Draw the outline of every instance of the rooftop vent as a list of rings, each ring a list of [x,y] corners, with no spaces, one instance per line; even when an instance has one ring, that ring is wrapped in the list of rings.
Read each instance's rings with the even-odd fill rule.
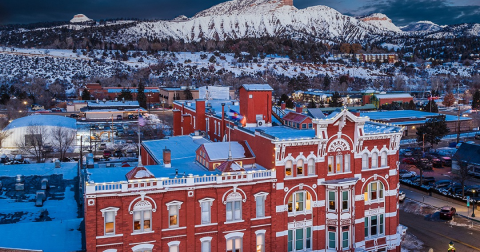
[[[41,190],[46,190],[48,187],[48,180],[47,178],[43,178],[41,181]]]
[[[24,179],[23,175],[16,175],[16,179],[15,190],[18,191],[23,191],[24,189]]]
[[[37,190],[36,195],[36,199],[35,206],[39,207],[43,206],[43,203],[46,199],[46,195],[44,190]]]

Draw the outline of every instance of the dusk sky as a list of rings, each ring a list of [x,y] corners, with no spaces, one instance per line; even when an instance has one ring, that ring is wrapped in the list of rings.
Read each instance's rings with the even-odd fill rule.
[[[71,0],[0,0],[0,24],[25,23],[30,23],[48,21],[68,21],[76,14],[82,13],[95,20],[113,18],[122,18],[171,19],[183,14],[189,17],[200,11],[224,1],[221,0],[208,0],[202,1],[192,0]],[[304,8],[317,5],[325,5],[333,8],[344,14],[356,16],[379,12],[385,14],[392,19],[397,26],[405,25],[409,23],[424,20],[428,20],[440,25],[466,23],[480,23],[480,0],[347,0],[294,0],[294,5],[298,8]]]

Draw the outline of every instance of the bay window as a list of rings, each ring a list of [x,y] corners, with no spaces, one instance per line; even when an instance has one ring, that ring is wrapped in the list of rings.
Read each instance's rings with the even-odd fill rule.
[[[336,211],[336,192],[334,191],[328,191],[328,211]]]
[[[327,249],[335,249],[336,247],[336,228],[334,227],[328,227],[327,238]]]
[[[342,211],[348,211],[349,209],[349,192],[347,191],[342,191]]]
[[[347,231],[343,231],[342,234],[342,249],[348,249],[349,247],[349,232]]]

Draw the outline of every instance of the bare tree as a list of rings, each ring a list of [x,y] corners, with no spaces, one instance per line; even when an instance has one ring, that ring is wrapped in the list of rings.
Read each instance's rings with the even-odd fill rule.
[[[462,197],[464,197],[465,193],[465,183],[470,177],[468,163],[468,161],[460,161],[459,159],[458,164],[458,168],[459,166],[458,172],[455,177],[455,181],[456,180],[461,184],[462,192]]]
[[[46,127],[39,125],[32,124],[28,126],[27,125],[24,139],[18,139],[16,144],[20,151],[24,154],[33,155],[36,159],[37,163],[43,162],[45,152],[44,145],[49,135]]]
[[[70,147],[74,144],[76,135],[73,131],[68,129],[64,127],[57,127],[51,130],[52,142],[52,146],[59,151],[60,155],[60,159],[62,162],[65,158],[66,154]]]

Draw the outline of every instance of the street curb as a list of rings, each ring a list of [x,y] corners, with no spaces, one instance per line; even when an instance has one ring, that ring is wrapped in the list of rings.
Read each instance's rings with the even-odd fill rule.
[[[430,204],[423,202],[407,197],[405,198],[411,201],[416,202],[430,206],[437,209],[441,209],[441,207],[434,206]],[[468,216],[461,214],[456,213],[455,215],[457,215],[478,223],[480,223],[480,220],[474,219]]]

